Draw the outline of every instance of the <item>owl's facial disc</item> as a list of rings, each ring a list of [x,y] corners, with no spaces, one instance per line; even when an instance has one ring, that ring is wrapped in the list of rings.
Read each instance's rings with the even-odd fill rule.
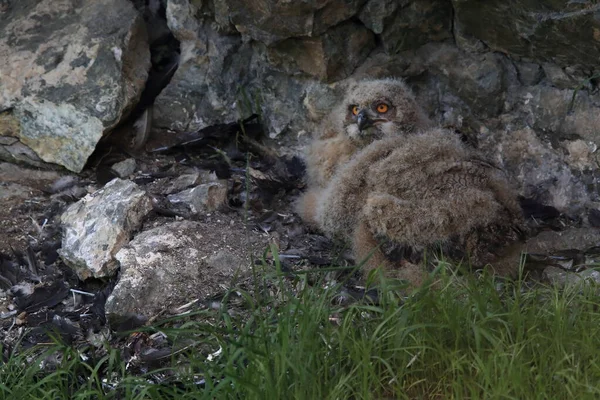
[[[385,100],[379,100],[365,104],[351,104],[348,109],[348,120],[349,124],[346,129],[349,136],[358,139],[377,139],[382,138],[385,134],[384,126],[390,122],[389,118],[393,107]]]

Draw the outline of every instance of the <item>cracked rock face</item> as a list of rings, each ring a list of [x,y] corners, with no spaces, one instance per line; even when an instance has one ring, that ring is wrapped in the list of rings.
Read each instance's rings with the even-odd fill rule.
[[[418,1],[400,0],[369,0],[357,16],[369,29],[380,36],[384,49],[389,53],[397,53],[404,50],[413,49],[428,42],[445,40],[452,37],[450,30],[452,23],[452,6],[450,2],[445,0],[422,0]]]
[[[562,66],[578,64],[596,68],[600,55],[600,5],[593,2],[561,0],[549,2],[522,2],[516,3],[499,0],[486,1],[466,0],[453,0],[456,19],[461,28],[461,33],[478,38],[493,50],[538,60],[550,60]]]
[[[571,169],[565,156],[553,150],[551,146],[541,141],[534,131],[530,127],[521,129],[509,129],[492,133],[481,137],[481,144],[485,151],[499,163],[504,169],[518,184],[518,188],[521,195],[528,198],[533,198],[547,205],[553,206],[562,212],[575,215],[590,201],[586,186],[582,178]]]
[[[289,37],[308,36],[318,36],[331,27],[354,16],[367,0],[303,0],[299,1],[255,0],[225,0],[229,13],[232,22],[242,34],[255,40],[270,44]]]
[[[310,75],[327,82],[336,81],[347,77],[365,60],[367,56],[375,47],[375,38],[372,32],[361,25],[353,22],[346,22],[329,29],[317,38],[291,38],[271,47],[268,56],[270,62],[291,74],[301,72]]]
[[[31,164],[41,161],[58,164],[74,172],[81,171],[87,159],[104,133],[118,123],[121,118],[128,113],[138,99],[144,86],[150,64],[149,52],[143,22],[130,2],[126,0],[42,0],[21,0],[14,3],[0,22],[0,135],[16,138],[35,153]],[[15,152],[5,148],[0,154],[5,159]]]
[[[459,0],[315,0],[286,1],[268,0],[228,0],[218,1],[172,0],[153,1],[154,14],[147,1],[136,1],[155,39],[172,35],[169,50],[178,69],[154,102],[151,134],[168,138],[257,116],[270,137],[293,153],[318,129],[320,120],[342,99],[344,85],[358,77],[404,77],[431,118],[444,127],[451,128],[476,139],[508,170],[525,196],[534,196],[573,216],[600,199],[600,175],[596,151],[599,141],[600,99],[598,92],[597,64],[600,54],[600,6],[592,2],[559,0],[548,3]],[[0,23],[0,158],[42,166],[49,161],[79,172],[100,137],[126,115],[147,78],[148,48],[141,19],[129,0],[22,0],[3,11]],[[186,188],[169,190],[169,195],[199,184],[181,184]]]
[[[76,272],[80,279],[84,280],[91,277],[98,278],[104,278],[111,277],[119,266],[113,257],[124,245],[128,243],[134,231],[139,228],[143,219],[152,209],[150,197],[133,182],[116,178],[101,189],[89,195],[68,207],[61,217],[63,228],[62,247],[59,252],[64,262]]]

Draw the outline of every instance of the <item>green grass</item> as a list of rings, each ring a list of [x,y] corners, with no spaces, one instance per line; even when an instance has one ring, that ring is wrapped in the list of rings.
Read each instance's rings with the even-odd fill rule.
[[[437,399],[529,399],[598,398],[600,394],[600,299],[597,288],[591,286],[561,290],[540,286],[533,289],[523,287],[521,282],[499,283],[490,278],[442,276],[442,283],[435,290],[421,289],[408,298],[402,298],[390,287],[382,287],[378,306],[359,301],[349,305],[338,305],[340,288],[309,281],[309,274],[285,278],[273,271],[270,277],[260,273],[252,291],[231,292],[229,306],[218,310],[205,310],[166,321],[147,330],[164,332],[172,343],[182,349],[160,370],[133,375],[120,359],[119,351],[108,347],[98,359],[83,361],[77,350],[59,345],[38,348],[12,356],[0,369],[0,398],[163,399],[380,399],[384,398]],[[40,369],[40,362],[51,355],[61,357],[60,367],[54,372]],[[220,348],[223,352],[209,361],[206,356]]]

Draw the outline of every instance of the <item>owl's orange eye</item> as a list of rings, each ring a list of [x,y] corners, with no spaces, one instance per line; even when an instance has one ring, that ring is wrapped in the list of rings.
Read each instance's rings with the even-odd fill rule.
[[[378,105],[376,109],[377,109],[377,112],[381,113],[385,113],[389,110],[389,106],[387,105],[388,104],[382,103]]]
[[[353,115],[357,115],[359,113],[359,109],[358,106],[353,106],[351,110]]]

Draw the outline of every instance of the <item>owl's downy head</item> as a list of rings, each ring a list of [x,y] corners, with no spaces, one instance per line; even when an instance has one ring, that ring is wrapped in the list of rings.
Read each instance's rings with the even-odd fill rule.
[[[379,79],[375,80],[364,80],[356,82],[349,87],[341,111],[344,115],[342,121],[344,130],[349,137],[359,140],[373,140],[410,133],[430,126],[430,122],[416,101],[412,92],[402,80],[396,79]]]

